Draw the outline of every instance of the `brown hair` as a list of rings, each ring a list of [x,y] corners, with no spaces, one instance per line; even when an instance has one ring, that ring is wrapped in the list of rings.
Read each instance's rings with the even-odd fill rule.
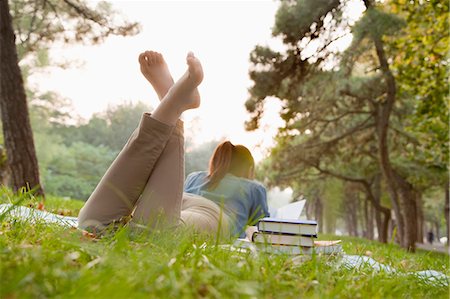
[[[228,173],[241,177],[252,179],[254,174],[254,160],[248,148],[242,145],[234,145],[229,141],[225,141],[217,146],[209,162],[208,187],[209,190],[215,189],[220,182],[224,177]]]

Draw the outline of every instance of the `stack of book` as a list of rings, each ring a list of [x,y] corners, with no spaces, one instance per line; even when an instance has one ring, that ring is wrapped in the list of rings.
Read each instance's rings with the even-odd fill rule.
[[[317,236],[317,222],[312,220],[285,219],[265,217],[261,219],[257,225],[257,232],[254,233],[252,237],[252,242],[261,250],[268,252],[295,254],[305,254],[320,253],[329,254],[343,251],[339,241],[314,241]]]

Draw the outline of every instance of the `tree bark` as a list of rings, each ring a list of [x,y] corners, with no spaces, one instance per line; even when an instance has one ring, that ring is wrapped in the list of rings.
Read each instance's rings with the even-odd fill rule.
[[[439,242],[440,238],[440,225],[439,221],[436,221],[436,220],[432,222],[432,227],[431,225],[432,229],[431,228],[432,232],[434,230],[434,237],[435,235],[434,240],[435,242]],[[434,226],[434,229],[433,228]]]
[[[12,25],[12,18],[9,11],[9,5],[7,0],[0,0],[0,106],[4,138],[7,156],[8,165],[11,171],[11,183],[15,192],[23,187],[30,189],[35,188],[37,195],[44,195],[42,187],[40,183],[38,166],[29,115],[24,85],[19,65],[15,41],[15,37]]]
[[[320,197],[318,195],[315,200],[315,218],[318,222],[318,232],[321,233],[323,232],[323,226],[324,228],[323,221],[323,207],[322,202]]]
[[[388,239],[389,223],[390,223],[391,213],[390,209],[381,206],[381,174],[377,174],[374,179],[372,187],[366,185],[366,190],[367,196],[372,197],[372,200],[369,199],[374,207],[376,224],[377,226],[378,237],[378,241],[383,243],[387,243]]]
[[[6,156],[6,152],[2,145],[0,145],[0,185],[5,186],[9,186],[11,185],[10,180],[10,171],[8,165]]]
[[[363,237],[369,239],[369,228],[368,230],[369,224],[369,210],[368,201],[364,201],[363,206],[363,210],[364,218],[362,222],[364,224],[363,231]]]
[[[365,220],[366,230],[366,238],[370,240],[373,240],[374,238],[374,218],[375,210],[370,202],[371,201],[366,200],[364,203],[365,212],[365,216],[366,222]]]
[[[355,183],[346,182],[344,189],[345,196],[344,201],[344,214],[345,212],[344,218],[346,223],[348,234],[351,236],[358,236],[358,212],[360,208],[359,201],[357,194],[358,191],[356,187]]]
[[[378,240],[383,243],[387,243],[388,238],[389,222],[390,224],[391,213],[390,209],[385,207],[380,204],[381,191],[380,180],[380,176],[377,176],[372,184],[372,186],[367,182],[362,183],[368,201],[370,201],[373,206],[375,210],[378,235]]]
[[[423,205],[422,196],[421,192],[417,192],[416,194],[417,212],[417,242],[422,243],[424,242],[424,224]]]
[[[376,176],[373,181],[373,183],[368,182],[366,179],[358,178],[354,178],[347,176],[328,170],[322,168],[317,165],[313,165],[317,170],[324,174],[332,176],[347,182],[351,182],[361,184],[366,194],[366,199],[370,201],[376,211],[377,219],[378,238],[380,242],[387,243],[388,237],[389,225],[391,222],[391,210],[382,206],[380,203],[381,191],[380,180],[381,182],[381,174]],[[382,220],[381,214],[385,216]],[[374,190],[372,193],[372,186],[373,185]]]
[[[450,198],[449,183],[447,180],[445,190],[445,204],[444,209],[446,225],[446,231],[447,241],[447,245],[450,244],[450,214],[449,216],[450,210]]]
[[[396,84],[395,79],[389,67],[388,61],[384,50],[383,43],[380,36],[374,36],[373,39],[377,56],[380,64],[380,69],[382,73],[387,87],[385,100],[377,104],[376,111],[376,131],[378,139],[379,163],[388,188],[388,191],[394,208],[400,241],[400,245],[410,251],[414,252],[416,239],[417,227],[416,205],[412,186],[402,177],[396,172],[391,163],[389,154],[388,143],[388,130],[390,117],[396,98]],[[370,1],[365,1],[367,9],[375,9],[370,6]]]

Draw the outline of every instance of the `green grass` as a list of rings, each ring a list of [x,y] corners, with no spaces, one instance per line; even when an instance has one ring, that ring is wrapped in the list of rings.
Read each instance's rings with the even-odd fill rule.
[[[199,235],[185,230],[165,231],[136,235],[123,228],[116,233],[96,241],[84,236],[79,230],[63,228],[55,225],[2,220],[0,231],[0,265],[1,281],[0,298],[199,298],[357,298],[449,298],[448,287],[427,284],[419,279],[404,273],[429,269],[437,270],[449,275],[449,255],[420,251],[414,254],[408,253],[394,244],[383,244],[356,238],[342,237],[344,250],[348,254],[370,255],[376,260],[397,269],[399,273],[394,275],[381,272],[375,272],[370,269],[348,270],[339,266],[339,258],[330,256],[314,256],[301,259],[280,255],[240,253],[229,251],[217,246],[215,238]],[[78,201],[49,197],[44,204],[48,210],[76,216],[83,203]],[[0,202],[14,202],[19,200],[22,205],[33,205],[37,200],[28,195],[16,196],[3,189],[0,193]],[[338,238],[335,236],[320,236],[324,239]]]

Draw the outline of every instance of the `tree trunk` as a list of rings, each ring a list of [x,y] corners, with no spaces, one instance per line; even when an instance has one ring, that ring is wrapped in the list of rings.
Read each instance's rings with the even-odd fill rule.
[[[358,214],[361,208],[360,205],[360,203],[357,193],[353,194],[353,200],[355,208],[354,210],[353,217],[353,221],[352,225],[354,229],[354,236],[359,236],[358,225]]]
[[[381,191],[381,187],[380,183],[381,177],[379,174],[375,179],[372,186],[367,182],[362,183],[368,201],[370,201],[373,206],[375,210],[375,216],[377,226],[378,236],[378,240],[383,243],[387,243],[388,237],[389,226],[391,215],[390,209],[386,208],[380,204]]]
[[[369,219],[369,212],[368,201],[364,201],[363,205],[363,209],[364,219],[362,222],[362,224],[365,226],[362,228],[363,232],[363,237],[367,238],[368,239],[369,232],[368,229],[369,223],[368,225]]]
[[[450,210],[450,196],[449,187],[449,183],[447,180],[445,190],[445,204],[444,209],[446,225],[446,231],[447,241],[447,245],[450,244],[450,214],[449,216]]]
[[[376,109],[376,131],[378,139],[379,163],[388,188],[389,194],[394,208],[400,241],[400,245],[410,251],[415,251],[415,245],[417,228],[416,205],[412,186],[402,177],[395,171],[390,161],[388,145],[388,133],[389,121],[396,97],[396,84],[394,76],[390,70],[387,58],[383,47],[383,43],[381,37],[375,36],[373,38],[377,55],[387,88],[385,102],[378,102]],[[375,9],[370,6],[370,1],[364,1],[368,9]]]
[[[318,196],[315,201],[315,216],[316,220],[318,223],[318,232],[321,233],[323,232],[323,226],[324,228],[323,221],[323,207],[322,202],[320,197]]]
[[[440,240],[440,225],[439,221],[435,221],[434,223],[435,229],[435,239],[438,243]]]
[[[388,227],[388,222],[386,223],[386,227],[384,230],[384,223],[382,217],[382,212],[385,216],[384,220],[386,221],[386,217],[385,213],[380,209],[381,187],[381,174],[377,174],[375,177],[371,187],[369,186],[366,187],[366,193],[369,198],[372,196],[373,200],[372,204],[374,208],[376,227],[377,225],[378,240],[383,243],[387,243]]]
[[[367,210],[366,225],[367,236],[366,236],[369,240],[373,240],[374,238],[374,221],[375,209],[369,201],[366,201]]]
[[[384,215],[382,223],[381,221],[381,225],[378,229],[379,237],[378,235],[378,240],[383,243],[387,243],[388,242],[389,232],[389,224],[391,221],[391,210],[387,209],[386,208],[384,212],[383,210],[383,215]]]
[[[18,63],[18,58],[15,43],[15,37],[12,25],[12,19],[9,10],[9,5],[7,0],[0,0],[0,94],[0,106],[4,138],[7,155],[8,164],[11,171],[11,181],[13,189],[17,191],[24,186],[28,189],[36,188],[36,194],[43,195],[43,190],[39,180],[39,173],[32,132],[29,117],[26,96],[23,81]]]
[[[0,145],[0,185],[5,186],[9,186],[11,185],[10,180],[10,176],[11,178],[10,172],[7,161],[6,154],[6,153],[2,145]]]
[[[424,242],[424,220],[423,209],[422,194],[419,192],[416,193],[417,213],[417,242],[422,243]]]
[[[345,194],[344,203],[344,214],[345,212],[344,218],[346,223],[348,234],[351,236],[358,236],[358,212],[360,208],[359,204],[359,200],[357,196],[358,191],[356,187],[355,183],[346,182],[344,189]]]

